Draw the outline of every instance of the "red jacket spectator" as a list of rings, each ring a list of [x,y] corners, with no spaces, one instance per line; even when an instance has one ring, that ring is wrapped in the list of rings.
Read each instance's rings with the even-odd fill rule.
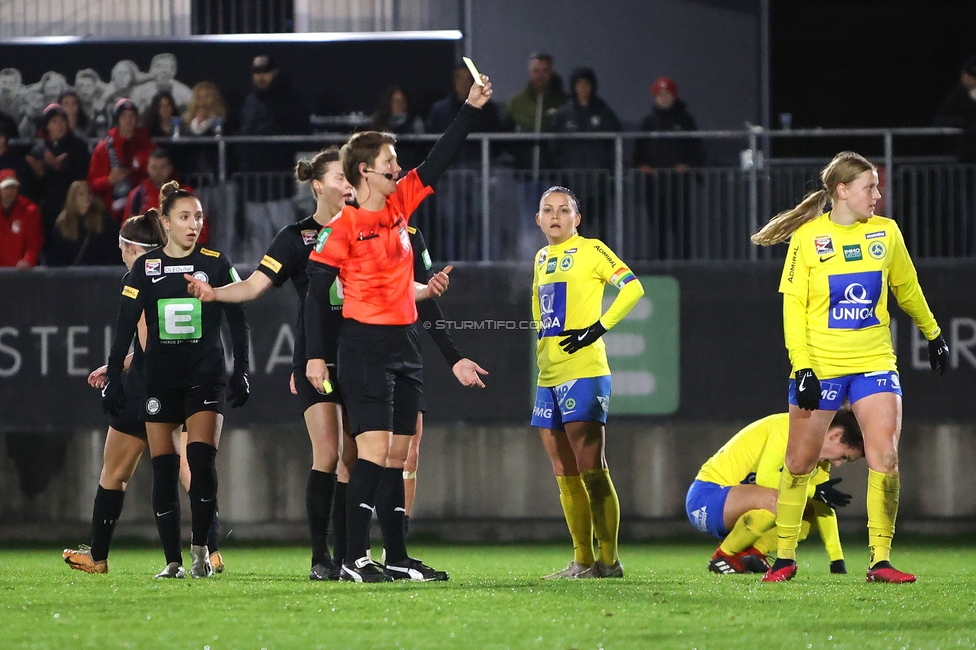
[[[18,195],[19,183],[13,169],[0,170],[0,267],[32,267],[37,265],[38,257],[44,241],[42,230],[40,212],[37,206],[30,200]]]
[[[145,129],[136,127],[137,111],[131,100],[123,99],[116,104],[114,112],[118,125],[110,130],[108,136],[97,145],[92,155],[87,180],[93,192],[98,195],[109,209],[111,214],[117,221],[121,222],[129,193],[147,177],[148,158],[156,146],[152,143],[149,133]]]

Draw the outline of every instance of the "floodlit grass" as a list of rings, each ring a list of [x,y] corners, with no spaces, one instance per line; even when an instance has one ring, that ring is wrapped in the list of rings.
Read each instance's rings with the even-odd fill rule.
[[[974,600],[976,547],[909,543],[898,540],[894,564],[919,575],[917,585],[865,584],[866,552],[849,543],[847,576],[829,576],[826,556],[812,544],[802,545],[798,578],[787,584],[759,584],[759,576],[715,576],[705,570],[713,546],[679,544],[625,545],[622,555],[627,575],[623,580],[542,581],[538,576],[566,565],[571,555],[566,546],[414,547],[414,554],[452,575],[449,583],[367,585],[308,582],[307,552],[300,548],[224,548],[227,572],[211,580],[155,581],[151,576],[164,565],[160,551],[122,548],[112,552],[109,575],[89,575],[70,570],[61,560],[59,549],[0,551],[0,648],[330,648],[601,648],[904,648],[973,647],[976,643]]]

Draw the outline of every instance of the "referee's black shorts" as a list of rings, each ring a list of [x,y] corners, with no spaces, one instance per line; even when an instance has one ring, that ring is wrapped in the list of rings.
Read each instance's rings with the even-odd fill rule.
[[[333,386],[333,391],[326,395],[319,393],[308,380],[305,374],[305,367],[293,368],[293,376],[302,414],[313,405],[320,403],[330,403],[343,404],[342,392],[338,382],[335,364],[327,364]]]
[[[404,435],[413,435],[416,431],[417,413],[424,408],[423,395],[422,360],[417,332],[414,326],[370,325],[347,319],[342,324],[338,340],[338,377],[350,423],[350,435],[355,436],[365,431],[389,431]]]

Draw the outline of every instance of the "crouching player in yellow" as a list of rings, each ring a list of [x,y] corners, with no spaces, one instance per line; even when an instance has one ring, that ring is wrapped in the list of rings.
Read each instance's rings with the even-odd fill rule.
[[[686,509],[690,521],[701,532],[709,533],[723,540],[709,563],[709,570],[716,573],[765,573],[769,567],[765,557],[777,547],[775,519],[778,486],[785,459],[789,430],[789,413],[767,416],[743,428],[703,465],[687,494]],[[805,539],[811,529],[817,529],[828,553],[831,573],[846,573],[838,529],[835,508],[846,506],[852,497],[835,489],[841,478],[830,480],[830,467],[861,459],[864,455],[863,438],[858,424],[851,410],[845,408],[837,411],[825,436],[818,463],[808,487],[800,539]]]

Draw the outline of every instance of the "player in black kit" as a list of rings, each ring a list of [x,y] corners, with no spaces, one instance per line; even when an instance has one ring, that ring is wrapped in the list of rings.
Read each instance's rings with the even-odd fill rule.
[[[308,256],[321,230],[353,197],[353,187],[346,181],[339,159],[339,149],[333,146],[318,153],[309,161],[302,160],[296,165],[295,176],[301,182],[310,182],[317,209],[314,214],[279,231],[256,270],[243,282],[216,288],[187,274],[188,291],[203,302],[216,301],[239,303],[255,299],[273,286],[280,287],[290,279],[299,296],[300,304],[295,336],[291,390],[298,395],[312,447],[312,466],[306,486],[306,507],[312,543],[310,580],[337,580],[340,572],[330,557],[327,540],[336,488],[336,473],[342,427],[341,395],[337,386],[329,394],[321,395],[304,379],[305,363],[304,303],[308,282],[307,268]],[[337,285],[332,294],[325,325],[332,356],[327,360],[334,370],[336,338],[342,319],[341,289]]]
[[[180,423],[185,422],[188,438],[186,453],[191,479],[189,491],[192,517],[191,556],[191,577],[206,578],[213,574],[206,541],[217,505],[216,437],[225,388],[224,357],[219,334],[222,313],[226,315],[231,334],[234,353],[234,369],[227,398],[235,408],[248,401],[248,346],[247,325],[241,305],[205,305],[188,293],[184,273],[219,286],[240,280],[225,255],[196,245],[204,223],[200,200],[172,181],[161,188],[161,220],[169,241],[165,247],[138,257],[122,290],[121,306],[102,393],[103,407],[115,416],[125,405],[125,393],[121,379],[123,361],[141,315],[145,311],[148,334],[145,355],[145,401],[143,409],[153,469],[153,506],[167,564],[157,578],[179,578],[184,576],[180,546],[180,509],[177,487],[179,479],[179,457],[171,432]]]

